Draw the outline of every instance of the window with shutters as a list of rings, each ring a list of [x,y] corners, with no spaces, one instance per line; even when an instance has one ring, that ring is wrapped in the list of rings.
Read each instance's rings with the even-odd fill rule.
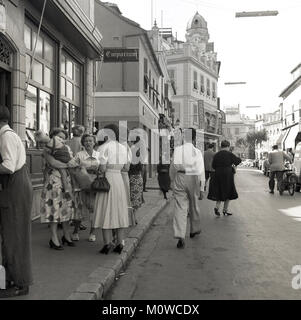
[[[148,61],[145,57],[144,59],[144,81],[143,86],[145,94],[146,93],[148,92],[149,79],[148,78]]]
[[[198,75],[196,71],[194,71],[193,74],[193,90],[197,91],[198,89]]]
[[[205,93],[205,86],[204,77],[205,76],[201,75],[200,82],[200,93],[203,94]]]
[[[207,79],[207,89],[206,93],[209,98],[211,94],[210,80],[208,79]]]

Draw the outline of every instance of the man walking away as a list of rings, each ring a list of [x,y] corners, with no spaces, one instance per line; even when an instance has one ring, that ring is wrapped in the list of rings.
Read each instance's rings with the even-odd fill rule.
[[[206,190],[208,181],[211,177],[213,172],[214,172],[214,169],[212,168],[212,164],[215,153],[213,150],[214,148],[214,144],[209,144],[208,149],[204,152],[204,156],[205,174],[206,181],[205,190]]]
[[[31,182],[26,165],[26,154],[24,146],[19,136],[9,127],[8,122],[10,118],[10,114],[7,107],[0,106],[0,181],[1,185],[0,198],[0,231],[2,239],[2,263],[5,269],[7,282],[6,289],[0,290],[0,298],[6,298],[28,294],[29,287],[32,283],[31,254],[31,212],[33,196],[33,191]]]
[[[272,148],[272,152],[270,152],[268,157],[268,161],[270,165],[270,172],[269,183],[270,193],[274,195],[275,179],[275,175],[277,179],[277,184],[280,195],[282,195],[283,191],[282,188],[283,172],[285,169],[284,163],[286,159],[288,161],[291,163],[292,160],[290,156],[288,156],[285,152],[278,150],[278,146],[274,145]]]
[[[205,182],[205,173],[203,157],[201,151],[195,147],[196,139],[196,129],[189,129],[184,131],[184,134],[190,132],[192,133],[189,138],[188,135],[184,136],[183,144],[175,148],[174,155],[170,168],[170,173],[171,183],[175,199],[175,213],[173,222],[174,232],[174,236],[178,241],[177,248],[185,248],[185,241],[187,222],[187,216],[189,210],[190,224],[190,237],[192,238],[201,233],[200,224],[200,212],[198,200],[203,197]]]

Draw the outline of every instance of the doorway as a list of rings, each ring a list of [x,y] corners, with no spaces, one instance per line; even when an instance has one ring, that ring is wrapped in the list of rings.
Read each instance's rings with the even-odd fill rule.
[[[11,113],[11,72],[8,71],[0,67],[0,105],[5,106],[7,106]]]

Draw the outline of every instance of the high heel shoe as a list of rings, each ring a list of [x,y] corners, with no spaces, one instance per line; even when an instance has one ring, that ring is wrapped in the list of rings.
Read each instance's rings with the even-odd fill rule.
[[[216,216],[220,216],[220,213],[217,208],[214,208],[214,212]]]
[[[122,252],[124,247],[123,244],[118,244],[114,249],[113,251],[116,253],[122,254],[120,253]]]
[[[52,241],[52,238],[49,242],[49,245],[51,249],[59,250],[63,250],[65,249],[61,246],[62,245],[58,246]]]
[[[68,246],[72,247],[76,247],[75,246],[74,242],[70,241],[68,241],[65,237],[64,235],[62,238],[62,244],[65,245],[65,242]]]
[[[99,253],[103,254],[107,254],[106,255],[113,249],[113,245],[111,244],[106,244],[99,252]]]
[[[232,213],[230,213],[224,210],[223,212],[224,216],[232,216]]]

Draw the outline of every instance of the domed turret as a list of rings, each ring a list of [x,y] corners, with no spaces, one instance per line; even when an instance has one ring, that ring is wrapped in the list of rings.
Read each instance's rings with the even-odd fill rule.
[[[196,13],[189,21],[187,25],[187,31],[189,31],[191,29],[199,29],[197,28],[207,29],[207,23],[203,17],[197,12]]]
[[[203,17],[197,12],[196,12],[194,16],[189,21],[187,25],[187,27],[186,40],[191,43],[197,44],[198,43],[208,43],[209,37],[208,29],[207,27],[207,23]]]

